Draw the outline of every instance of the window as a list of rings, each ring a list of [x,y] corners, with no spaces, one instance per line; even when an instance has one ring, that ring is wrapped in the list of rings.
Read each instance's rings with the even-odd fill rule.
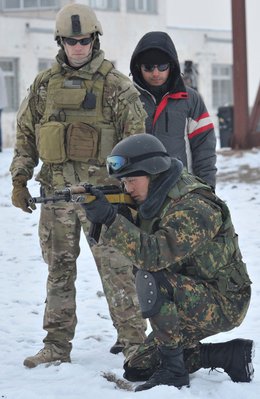
[[[157,0],[127,0],[127,11],[130,12],[143,13],[152,14],[156,14],[157,12]]]
[[[213,64],[212,67],[212,107],[216,108],[227,105],[233,105],[233,92],[232,69],[232,65],[222,64]]]
[[[39,72],[47,69],[51,68],[54,62],[54,59],[39,59],[38,64],[38,70]]]
[[[20,0],[3,0],[3,9],[15,9],[20,8]]]
[[[89,5],[94,9],[104,10],[113,11],[119,11],[120,9],[119,0],[89,0]]]
[[[8,101],[8,105],[6,109],[4,110],[9,111],[16,111],[18,108],[19,95],[18,94],[18,59],[0,58],[0,66],[3,71],[5,79],[7,94]]]
[[[198,90],[199,70],[198,64],[190,60],[187,60],[183,62],[185,63],[180,63],[180,69],[182,73],[184,82],[186,86],[192,87],[193,89]]]
[[[53,8],[57,8],[59,4],[58,5],[58,0],[2,0],[3,4],[3,10],[10,11],[10,10],[25,9],[36,9]]]

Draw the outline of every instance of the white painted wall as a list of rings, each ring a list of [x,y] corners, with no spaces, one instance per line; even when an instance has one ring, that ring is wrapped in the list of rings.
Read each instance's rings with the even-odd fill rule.
[[[231,0],[187,0],[183,1],[177,0],[166,0],[167,4],[167,26],[178,27],[185,27],[203,29],[227,30],[232,31],[231,5]],[[260,81],[260,53],[259,48],[260,26],[259,20],[260,10],[260,4],[259,0],[246,0],[246,25],[247,29],[248,79],[248,86],[249,106],[253,105]],[[197,41],[189,41],[190,45],[198,50]],[[223,49],[218,54],[223,56],[228,47],[223,45]],[[230,45],[230,56],[232,60],[232,48]]]
[[[19,78],[18,81],[19,85],[18,87],[19,97],[18,102],[20,103],[27,92],[27,90],[38,72],[38,58],[53,58],[55,55],[57,50],[57,46],[53,39],[53,34],[40,33],[28,33],[26,27],[26,23],[30,23],[30,26],[40,28],[49,29],[49,28],[53,29],[54,21],[42,20],[37,19],[17,18],[6,17],[0,16],[0,35],[1,39],[0,46],[0,50],[1,58],[18,58],[18,74]],[[15,133],[16,117],[15,113],[3,111],[2,116],[2,137],[4,146],[8,146],[13,145]]]
[[[161,0],[167,2],[167,25],[169,26],[197,28],[202,29],[202,28],[222,30],[231,29],[231,0],[187,0],[183,1],[175,0]]]
[[[98,11],[96,12],[103,28],[104,34],[100,39],[101,43],[101,47],[105,52],[106,57],[111,60],[116,61],[116,66],[119,70],[127,75],[129,74],[129,68],[130,58],[137,43],[143,35],[149,31],[160,30],[166,30],[166,2],[164,1],[158,1],[158,14],[154,15],[150,15],[133,13],[127,13],[125,7],[122,8],[120,13],[114,13],[103,11]],[[122,7],[126,2],[121,2]]]
[[[199,63],[200,73],[200,84],[199,89],[211,114],[216,119],[216,110],[212,109],[211,98],[211,66],[212,62],[232,63],[232,43],[210,42],[205,39],[205,35],[216,38],[231,39],[231,0],[158,0],[158,15],[128,14],[124,8],[119,12],[96,11],[97,15],[103,26],[104,34],[101,38],[101,48],[105,50],[106,57],[116,62],[116,67],[128,76],[129,72],[129,63],[131,55],[138,41],[146,32],[154,30],[163,30],[168,32],[176,45],[180,62],[189,59]],[[31,28],[40,28],[50,30],[54,29],[55,20],[43,19],[32,19],[24,17],[7,17],[0,13],[0,51],[1,57],[19,57],[19,102],[25,95],[27,89],[38,72],[38,58],[54,58],[57,52],[57,47],[52,33],[44,33],[28,32],[25,25],[29,23]],[[260,0],[246,0],[247,10],[248,52],[249,105],[253,104],[260,78],[260,52],[258,51],[259,25],[258,19],[260,8]],[[15,114],[3,112],[4,145],[12,145],[15,132]],[[87,0],[82,0],[79,2],[87,4]],[[121,1],[121,5],[125,7],[125,1]]]

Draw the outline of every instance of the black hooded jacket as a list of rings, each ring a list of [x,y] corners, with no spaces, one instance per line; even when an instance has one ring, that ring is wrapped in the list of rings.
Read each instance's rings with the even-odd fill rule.
[[[167,33],[163,32],[151,32],[144,35],[137,45],[132,55],[130,63],[130,70],[136,84],[140,86],[148,89],[148,86],[142,77],[140,66],[138,59],[142,53],[152,48],[157,49],[164,52],[170,56],[171,62],[171,69],[174,70],[174,75],[172,72],[170,76],[169,82],[167,82],[168,90],[172,92],[186,92],[186,88],[182,79],[181,74],[179,62],[177,52],[173,43],[170,37]]]
[[[171,157],[179,158],[190,172],[198,176],[214,188],[216,181],[216,138],[213,124],[210,118],[205,105],[199,93],[195,90],[185,85],[181,75],[180,66],[176,49],[169,35],[165,32],[155,32],[146,33],[138,43],[132,55],[130,63],[130,69],[134,83],[141,95],[141,100],[148,115],[146,122],[146,132],[154,135],[161,140]],[[154,88],[148,85],[144,80],[141,72],[139,59],[144,52],[150,49],[157,49],[163,51],[170,56],[170,74],[168,80],[165,85],[161,86],[162,93],[158,93],[158,88]],[[156,63],[160,65],[160,60]]]

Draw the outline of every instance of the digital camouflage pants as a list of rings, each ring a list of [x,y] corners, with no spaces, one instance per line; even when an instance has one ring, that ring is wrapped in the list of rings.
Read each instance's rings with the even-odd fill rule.
[[[79,205],[67,204],[63,206],[59,204],[52,205],[46,204],[42,206],[39,227],[39,236],[43,257],[48,266],[47,294],[43,328],[47,331],[47,335],[44,339],[44,343],[55,344],[65,351],[70,352],[77,322],[76,311],[76,297],[75,282],[77,274],[76,261],[80,252],[80,235],[82,227],[87,236],[89,226],[84,209]],[[126,347],[126,353],[128,353],[127,348],[144,341],[145,337],[146,322],[142,318],[135,289],[134,278],[131,266],[120,256],[115,253],[111,254],[108,248],[100,246],[94,255],[113,323],[118,332],[118,338]]]
[[[210,284],[179,274],[174,274],[167,280],[172,288],[171,296],[163,287],[160,291],[164,298],[164,301],[159,312],[150,319],[150,323],[153,331],[144,344],[141,344],[134,353],[127,357],[124,367],[127,372],[132,369],[146,370],[156,368],[159,363],[159,358],[157,350],[158,345],[174,347],[181,346],[184,350],[184,358],[186,367],[191,373],[200,368],[200,341],[205,338],[216,334],[222,332],[228,331],[241,324],[245,316],[249,306],[251,290],[249,286],[239,292],[228,292],[224,294]]]

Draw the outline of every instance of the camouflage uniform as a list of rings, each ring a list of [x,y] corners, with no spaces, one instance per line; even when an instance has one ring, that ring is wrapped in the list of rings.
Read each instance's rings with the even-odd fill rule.
[[[103,240],[126,256],[138,269],[151,272],[156,282],[158,293],[159,310],[155,312],[149,317],[153,332],[153,339],[140,346],[135,354],[127,359],[128,366],[148,369],[159,361],[155,348],[158,345],[173,347],[183,347],[187,370],[191,372],[199,368],[199,341],[215,333],[231,330],[242,322],[248,309],[250,298],[250,280],[238,246],[238,238],[235,232],[227,206],[201,181],[184,170],[177,181],[167,194],[167,187],[171,187],[169,174],[169,181],[157,183],[156,197],[151,196],[140,206],[136,226],[119,214],[115,221],[103,235]],[[150,202],[150,214],[144,214],[144,209]],[[158,206],[159,198],[163,198],[163,204]],[[157,213],[153,212],[157,206]]]
[[[32,178],[34,167],[38,165],[39,157],[43,162],[41,169],[36,178],[47,195],[52,194],[54,190],[83,182],[95,184],[105,182],[107,174],[105,166],[106,156],[116,143],[126,136],[143,131],[145,115],[138,94],[129,79],[113,68],[112,64],[104,58],[104,53],[100,50],[95,50],[91,61],[79,69],[75,70],[66,64],[64,51],[60,50],[57,56],[57,63],[50,69],[39,74],[36,78],[27,97],[23,102],[18,113],[17,138],[14,157],[10,168],[13,179],[22,174],[28,180]],[[75,298],[76,260],[80,251],[79,243],[81,226],[87,235],[89,225],[84,212],[80,206],[69,204],[42,205],[39,229],[39,234],[43,257],[49,268],[46,306],[44,320],[44,328],[48,333],[44,340],[45,344],[54,344],[64,352],[69,353],[77,322]],[[97,264],[113,321],[118,331],[118,339],[127,346],[144,341],[146,324],[142,318],[137,300],[132,272],[126,261],[115,257],[113,264],[108,259],[96,253]],[[86,93],[94,93],[95,103],[89,104]]]

